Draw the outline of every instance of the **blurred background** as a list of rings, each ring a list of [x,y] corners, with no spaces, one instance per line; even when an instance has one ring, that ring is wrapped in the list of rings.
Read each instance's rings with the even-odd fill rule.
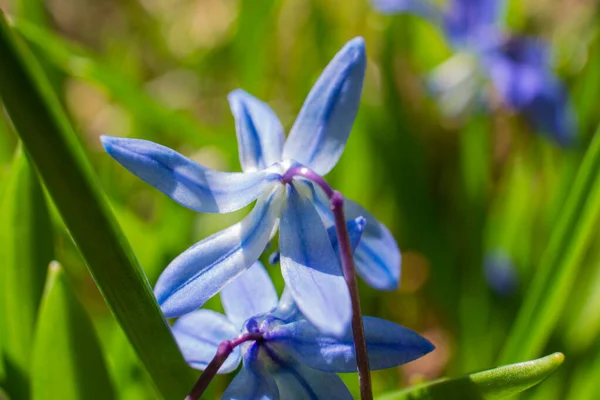
[[[600,2],[592,0],[510,0],[506,5],[503,28],[508,34],[537,36],[549,46],[549,66],[566,86],[576,122],[569,143],[561,144],[528,122],[520,113],[495,99],[493,85],[484,81],[479,89],[492,101],[479,101],[450,116],[426,83],[431,72],[457,53],[438,26],[413,15],[382,15],[366,0],[0,0],[0,6],[10,17],[43,66],[77,130],[121,224],[152,284],[171,259],[195,242],[239,220],[248,210],[224,215],[197,214],[182,207],[130,174],[101,150],[100,134],[148,139],[169,146],[203,164],[219,170],[240,171],[234,125],[226,97],[229,92],[240,87],[270,104],[288,130],[317,76],[345,42],[358,35],[366,38],[368,62],[361,107],[343,157],[327,179],[333,186],[374,213],[393,233],[403,253],[401,286],[396,292],[377,292],[361,282],[363,313],[389,319],[418,331],[436,344],[437,350],[417,362],[372,374],[377,394],[443,376],[455,376],[496,366],[498,357],[570,191],[573,179],[600,119]],[[563,351],[567,362],[547,382],[522,395],[527,399],[597,399],[600,364],[600,237],[594,237],[585,249],[578,275],[545,352]],[[98,292],[55,210],[52,219],[57,231],[55,256],[64,266],[93,322],[108,360],[111,376],[122,399],[157,398],[152,385]],[[0,126],[0,176],[6,176],[18,140],[3,116]],[[219,377],[209,390],[216,399],[233,375]],[[269,270],[280,291],[283,285],[278,267]],[[355,375],[343,376],[354,394],[358,389]],[[222,310],[217,297],[206,306]]]

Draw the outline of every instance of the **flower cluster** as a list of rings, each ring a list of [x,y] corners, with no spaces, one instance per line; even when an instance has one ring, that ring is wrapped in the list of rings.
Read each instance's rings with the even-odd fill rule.
[[[322,176],[330,171],[342,153],[358,108],[366,64],[364,41],[358,38],[349,42],[335,57],[315,83],[286,141],[280,121],[267,104],[240,90],[234,91],[229,97],[236,124],[242,173],[226,173],[207,168],[166,147],[144,140],[102,136],[102,141],[107,152],[126,168],[182,205],[199,212],[225,213],[240,209],[256,199],[256,204],[250,214],[240,222],[192,246],[170,263],[157,282],[155,293],[166,317],[176,317],[197,309],[256,261],[272,238],[279,223],[280,263],[284,279],[301,311],[319,328],[339,334],[345,331],[350,321],[351,313],[350,299],[337,257],[328,239],[327,228],[333,224],[328,202],[321,189],[306,179],[294,177],[288,182],[282,178],[291,167],[306,166]],[[347,219],[361,215],[368,220],[368,227],[356,251],[357,272],[373,287],[390,290],[398,285],[400,270],[400,252],[388,229],[357,204],[346,199],[344,203]]]
[[[369,285],[382,290],[393,290],[399,284],[401,256],[397,244],[388,229],[366,210],[332,190],[322,177],[334,167],[342,153],[358,109],[366,65],[364,39],[356,38],[347,43],[325,69],[309,94],[287,138],[277,117],[267,104],[238,89],[228,98],[235,119],[242,173],[219,172],[205,167],[164,146],[144,140],[102,136],[105,150],[124,167],[180,204],[198,212],[225,213],[240,209],[256,200],[253,209],[242,221],[195,244],[172,261],[158,279],[154,292],[166,317],[180,317],[172,329],[189,365],[206,370],[213,360],[223,373],[235,369],[241,358],[245,364],[223,398],[272,399],[330,398],[351,399],[350,393],[334,372],[368,371],[366,352],[355,347],[356,331],[364,327],[369,360],[373,369],[386,368],[413,360],[431,351],[434,346],[414,332],[390,322],[370,317],[362,318],[357,310],[358,294],[343,272],[354,256],[357,272]],[[278,231],[279,235],[279,260],[285,284],[284,296],[278,305],[275,289],[258,259]],[[198,309],[219,291],[227,317],[211,311]]]
[[[537,38],[509,35],[502,29],[501,17],[505,2],[501,0],[450,0],[447,9],[441,10],[427,0],[373,0],[375,8],[384,13],[411,13],[424,18],[440,26],[456,54],[433,71],[429,80],[429,86],[438,98],[443,112],[450,115],[458,115],[482,97],[481,85],[490,80],[501,102],[506,106],[522,114],[537,131],[550,135],[558,144],[567,145],[573,142],[576,134],[575,119],[565,87],[552,72],[547,46]]]
[[[261,263],[257,261],[249,270],[221,290],[221,300],[227,316],[208,310],[198,310],[179,318],[173,327],[173,332],[187,362],[194,368],[205,369],[218,351],[220,343],[236,342],[242,345],[232,350],[220,368],[219,373],[233,372],[242,360],[243,365],[221,399],[287,399],[352,399],[351,394],[335,372],[355,372],[357,367],[352,332],[348,330],[340,338],[325,334],[304,318],[295,305],[290,293],[285,290],[280,301],[268,275]],[[363,317],[370,365],[373,370],[388,368],[414,360],[433,350],[433,345],[415,332],[394,323],[373,317]],[[354,225],[355,232],[362,229],[363,224]]]

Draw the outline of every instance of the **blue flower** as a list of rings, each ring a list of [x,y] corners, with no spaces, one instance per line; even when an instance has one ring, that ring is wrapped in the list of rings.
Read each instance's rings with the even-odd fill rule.
[[[448,8],[442,11],[426,0],[373,0],[376,8],[384,13],[410,13],[418,15],[442,26],[445,35],[457,54],[433,71],[429,81],[431,90],[439,99],[442,110],[446,115],[457,116],[482,97],[481,88],[486,81],[490,80],[503,105],[521,113],[530,124],[539,132],[550,135],[558,144],[567,145],[574,141],[576,132],[575,116],[565,88],[551,70],[547,46],[539,40],[527,37],[506,35],[502,28],[501,19],[505,2],[501,0],[451,0]]]
[[[225,213],[240,209],[256,199],[255,207],[242,221],[195,244],[170,263],[158,280],[154,291],[166,317],[180,316],[197,309],[256,261],[279,227],[280,262],[284,280],[301,311],[318,327],[340,335],[345,331],[351,317],[350,298],[334,248],[328,239],[327,227],[331,224],[331,211],[322,191],[304,178],[296,177],[290,182],[282,182],[282,177],[290,167],[305,166],[322,175],[327,174],[337,162],[342,153],[358,109],[366,64],[364,39],[357,37],[345,45],[326,68],[309,94],[286,141],[281,124],[269,106],[241,90],[236,90],[228,96],[235,120],[242,173],[226,173],[207,168],[166,147],[144,140],[101,137],[106,151],[121,164],[142,179],[184,206],[199,212]],[[345,199],[345,213],[350,220],[362,214],[368,221],[368,227],[356,251],[357,273],[371,285],[380,289],[393,289],[398,285],[400,270],[400,252],[390,232],[363,208]]]
[[[187,362],[194,368],[203,370],[214,357],[221,342],[233,340],[249,334],[257,337],[244,342],[231,353],[218,372],[226,373],[234,371],[242,360],[244,364],[224,394],[223,399],[269,400],[284,399],[352,399],[351,395],[336,372],[355,372],[357,368],[352,334],[349,329],[340,337],[333,337],[323,333],[301,315],[286,288],[279,304],[275,290],[263,266],[257,261],[248,271],[226,286],[221,292],[221,298],[226,315],[202,309],[180,317],[172,328],[174,335]],[[383,369],[410,362],[432,351],[435,346],[415,332],[391,322],[371,317],[363,317],[371,369]]]

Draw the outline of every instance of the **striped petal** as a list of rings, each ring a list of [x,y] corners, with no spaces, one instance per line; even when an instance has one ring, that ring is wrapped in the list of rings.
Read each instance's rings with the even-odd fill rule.
[[[251,317],[266,313],[277,307],[278,301],[277,293],[269,276],[263,265],[257,260],[248,270],[235,279],[222,289],[221,294],[221,300],[226,314],[230,321],[237,327],[241,327],[246,320]]]
[[[354,251],[356,269],[359,276],[371,286],[380,290],[393,290],[397,288],[400,278],[401,253],[390,231],[369,212],[357,203],[345,198],[344,203],[345,218],[351,220],[360,217],[365,218],[367,222],[359,242]],[[314,205],[326,226],[330,227],[335,223],[329,206],[329,202],[322,191],[311,184],[311,199]]]
[[[288,400],[352,400],[352,396],[340,378],[334,373],[321,372],[296,362],[293,360],[283,358],[272,348],[265,346],[265,351],[277,367],[272,372],[279,390],[280,398]]]
[[[282,200],[282,187],[276,187],[269,193],[260,197],[250,214],[240,222],[194,245],[173,260],[159,278],[155,288],[155,294],[162,309],[167,317],[175,317],[192,311],[201,306],[210,298],[219,292],[222,288],[252,265],[260,256],[270,239],[271,233],[279,216]]]
[[[149,141],[138,139],[131,139],[102,136],[101,139],[106,151],[123,166],[140,178],[182,205],[197,212],[224,213],[234,211],[242,208],[250,203],[271,187],[280,179],[280,174],[266,170],[247,173],[229,173],[212,170],[197,163],[169,148]]]
[[[230,340],[236,337],[239,331],[225,316],[210,310],[198,310],[185,315],[178,319],[171,329],[187,363],[195,369],[204,370],[216,354],[219,344],[225,340]],[[240,351],[237,347],[226,360],[217,373],[227,373],[236,369],[240,361]]]
[[[245,366],[240,370],[223,395],[222,400],[276,400],[280,399],[277,385],[272,376],[267,373],[263,368],[252,368]]]
[[[333,334],[342,334],[350,322],[351,314],[350,296],[341,269],[340,264],[329,239],[329,236],[315,208],[305,196],[299,193],[293,185],[287,185],[287,200],[281,214],[280,235],[281,266],[283,277],[297,305],[305,316],[321,329]]]
[[[336,55],[323,72],[311,90],[292,128],[284,146],[283,159],[293,159],[311,168],[321,175],[328,173],[338,161],[343,151],[359,107],[366,64],[365,45],[363,38],[357,37],[346,44]]]
[[[342,337],[337,338],[323,333],[306,320],[300,320],[272,329],[264,338],[269,342],[276,346],[282,351],[292,355],[300,362],[318,370],[333,372],[356,372],[357,368],[352,331],[348,329]],[[414,360],[432,351],[434,347],[429,341],[411,330],[389,321],[372,317],[363,317],[370,368],[374,370],[394,367]]]
[[[228,97],[233,115],[235,119],[240,161],[243,170],[249,172],[266,168],[281,159],[284,137],[283,129],[278,118],[268,105],[242,90],[238,89],[230,93]]]

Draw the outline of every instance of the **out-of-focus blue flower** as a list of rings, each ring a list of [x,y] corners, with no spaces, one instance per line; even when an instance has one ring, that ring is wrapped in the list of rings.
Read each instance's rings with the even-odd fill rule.
[[[242,221],[195,244],[170,263],[157,282],[154,292],[167,318],[182,315],[198,308],[256,261],[279,227],[280,263],[284,279],[299,308],[317,327],[339,334],[345,332],[351,317],[350,297],[341,268],[326,228],[332,224],[329,206],[322,206],[323,196],[322,190],[303,178],[296,177],[288,184],[281,178],[290,167],[305,166],[322,175],[327,174],[337,162],[343,151],[358,109],[366,65],[365,45],[363,38],[355,38],[346,44],[325,69],[309,94],[286,141],[281,123],[268,105],[241,90],[236,90],[228,96],[235,120],[242,173],[219,172],[205,167],[168,148],[145,140],[101,137],[107,152],[126,168],[182,205],[199,212],[225,213],[237,210],[257,199],[254,209]],[[358,274],[375,288],[391,290],[398,285],[400,270],[400,252],[389,230],[357,204],[345,199],[345,212],[349,220],[361,215],[368,219],[368,227],[356,252]]]
[[[244,364],[224,394],[222,399],[271,400],[329,399],[352,400],[352,395],[335,372],[355,372],[357,367],[352,333],[349,328],[341,337],[328,336],[318,329],[302,316],[286,288],[279,304],[275,290],[263,266],[257,261],[249,270],[226,286],[221,292],[221,298],[226,315],[207,310],[198,310],[179,318],[172,328],[174,335],[187,362],[196,369],[204,369],[216,354],[218,346],[222,341],[235,339],[240,335],[251,333],[259,334],[262,339],[247,341],[233,351],[219,370],[219,373],[233,372],[242,360]],[[388,368],[409,362],[431,352],[435,348],[430,342],[413,331],[391,322],[371,317],[363,317],[370,366],[372,370]]]
[[[547,46],[539,40],[533,38],[507,35],[502,28],[503,0],[451,0],[446,10],[440,10],[426,0],[373,0],[375,7],[384,13],[409,13],[421,16],[441,26],[449,42],[456,51],[455,55],[435,69],[430,76],[429,85],[434,95],[438,98],[442,110],[446,115],[453,116],[464,113],[466,109],[482,97],[482,85],[490,80],[503,105],[521,113],[534,129],[550,136],[561,145],[568,145],[574,141],[576,130],[574,113],[568,99],[566,89],[551,70]]]
[[[509,296],[513,294],[517,288],[519,283],[518,275],[511,257],[506,251],[499,249],[494,249],[486,254],[484,261],[484,276],[489,287],[496,293],[502,296]]]

